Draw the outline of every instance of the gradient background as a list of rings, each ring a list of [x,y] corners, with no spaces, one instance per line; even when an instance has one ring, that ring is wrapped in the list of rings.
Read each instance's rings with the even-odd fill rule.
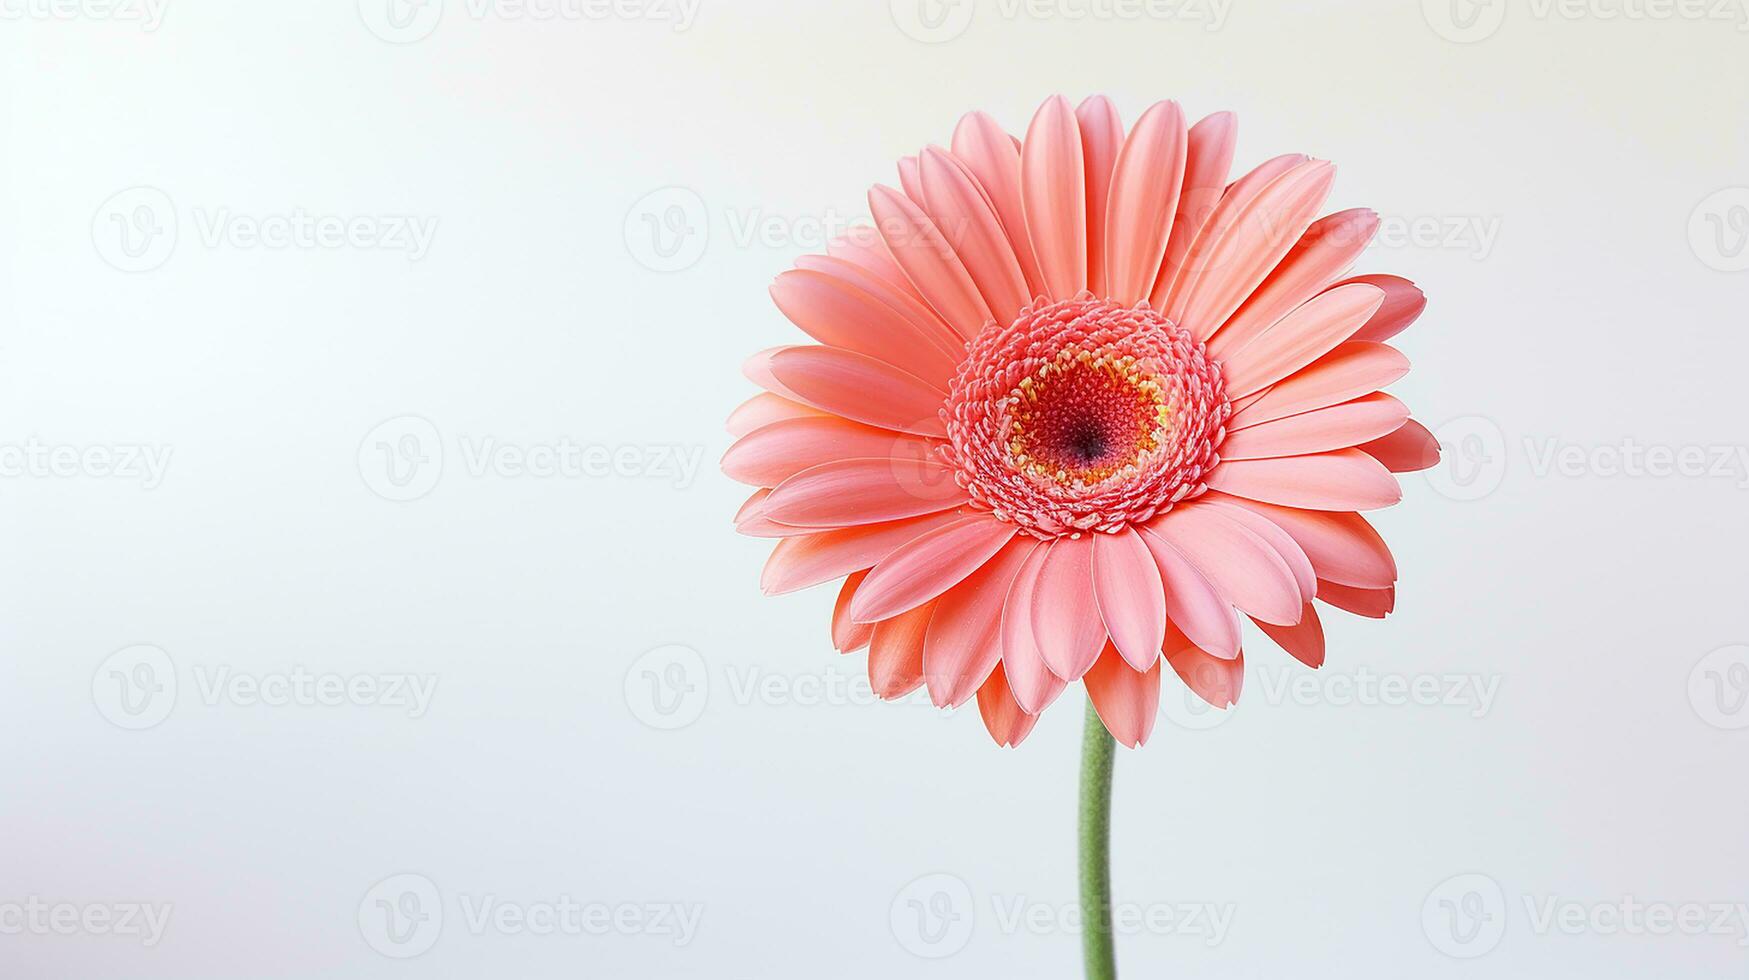
[[[767,279],[865,209],[864,190],[975,107],[1019,132],[1047,94],[1110,93],[1129,122],[1158,97],[1240,114],[1239,167],[1294,149],[1338,161],[1332,209],[1370,205],[1387,225],[1361,268],[1414,277],[1433,303],[1402,344],[1417,370],[1394,389],[1448,444],[1446,465],[1405,479],[1406,501],[1377,517],[1402,566],[1398,612],[1385,623],[1330,616],[1330,663],[1313,676],[1257,640],[1243,704],[1227,716],[1191,711],[1172,688],[1152,743],[1117,760],[1115,899],[1143,909],[1209,904],[1232,916],[1223,937],[1161,929],[1119,939],[1126,977],[1749,976],[1744,912],[1698,934],[1631,934],[1604,916],[1569,931],[1538,926],[1547,907],[1749,904],[1749,653],[1744,360],[1749,357],[1749,17],[1739,5],[1582,4],[1246,2],[1164,7],[915,0],[837,3],[704,0],[684,26],[657,0],[631,0],[606,18],[542,18],[450,0],[393,29],[383,0],[266,4],[171,0],[154,30],[90,1],[4,0],[4,323],[0,330],[0,463],[28,445],[170,450],[163,481],[16,466],[0,479],[0,911],[29,901],[174,906],[163,939],[0,928],[0,974],[10,978],[1075,976],[1074,794],[1082,714],[1072,690],[1018,751],[993,748],[974,711],[868,703],[862,657],[833,654],[825,630],[834,588],[764,600],[755,585],[767,544],[730,533],[743,490],[714,471],[746,353],[798,337],[765,297]],[[633,926],[601,935],[514,935],[465,917],[487,895],[506,903],[682,904],[703,914],[691,942]],[[421,674],[437,684],[426,714],[374,703],[267,705],[201,693],[217,671],[263,680],[299,669],[332,676]],[[398,214],[437,224],[429,250],[210,242],[211,221],[261,221],[299,210],[350,219]],[[470,469],[464,450],[486,438],[521,450],[560,442],[701,459],[691,478],[637,462],[606,475],[536,476]],[[145,676],[159,691],[139,731],[116,723],[119,678]],[[399,945],[373,917],[409,883],[423,932]],[[1345,696],[1366,677],[1441,690],[1418,704]],[[1683,474],[1621,459],[1649,446],[1710,461]],[[401,499],[379,447],[426,467]]]

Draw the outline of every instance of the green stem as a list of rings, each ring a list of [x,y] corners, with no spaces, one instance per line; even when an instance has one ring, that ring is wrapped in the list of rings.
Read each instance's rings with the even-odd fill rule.
[[[1089,700],[1086,715],[1080,785],[1079,818],[1079,852],[1080,896],[1085,973],[1087,980],[1114,980],[1116,972],[1111,920],[1110,877],[1110,806],[1115,743]]]

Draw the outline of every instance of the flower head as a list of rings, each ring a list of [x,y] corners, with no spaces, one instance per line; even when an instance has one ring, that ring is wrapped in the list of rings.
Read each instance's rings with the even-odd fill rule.
[[[973,699],[998,744],[1017,745],[1068,683],[1082,681],[1108,730],[1127,746],[1144,742],[1154,726],[1164,662],[1199,696],[1220,708],[1237,702],[1243,674],[1239,615],[1309,667],[1322,664],[1325,644],[1314,601],[1379,618],[1394,605],[1395,562],[1361,512],[1397,502],[1396,474],[1435,463],[1438,444],[1384,388],[1407,373],[1408,361],[1385,342],[1417,318],[1425,300],[1411,282],[1391,276],[1347,274],[1379,223],[1366,209],[1316,217],[1333,183],[1334,167],[1299,155],[1275,157],[1229,183],[1237,126],[1226,112],[1189,126],[1175,102],[1156,103],[1126,134],[1110,101],[1096,96],[1073,108],[1059,96],[1044,103],[1021,141],[979,112],[962,119],[949,149],[931,147],[899,163],[900,190],[877,186],[868,197],[875,223],[798,262],[771,287],[778,308],[817,343],[761,352],[746,367],[763,391],[734,412],[725,472],[758,488],[736,519],[743,533],[778,539],[762,583],[773,594],[844,578],[831,626],[834,645],[846,652],[868,646],[870,683],[887,699],[924,687],[939,706]]]

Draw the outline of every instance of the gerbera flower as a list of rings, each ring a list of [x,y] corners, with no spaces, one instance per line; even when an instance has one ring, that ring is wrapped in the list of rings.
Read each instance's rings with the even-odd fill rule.
[[[899,161],[899,190],[877,185],[868,196],[876,227],[861,229],[778,276],[770,291],[780,310],[818,344],[782,347],[753,356],[745,371],[764,391],[733,412],[724,472],[758,488],[736,519],[741,532],[778,539],[761,582],[772,595],[844,578],[831,624],[832,641],[843,652],[868,647],[869,680],[880,697],[897,698],[925,684],[935,704],[955,707],[973,698],[998,744],[1017,745],[1070,682],[1081,681],[1106,728],[1123,745],[1141,745],[1154,727],[1164,662],[1193,692],[1219,708],[1236,703],[1242,682],[1241,613],[1297,660],[1317,668],[1326,654],[1316,601],[1367,617],[1391,611],[1397,569],[1382,539],[1360,514],[1398,501],[1396,474],[1435,463],[1437,442],[1385,388],[1408,372],[1408,360],[1385,342],[1412,323],[1426,303],[1419,289],[1401,277],[1347,274],[1379,223],[1364,208],[1317,217],[1336,176],[1332,164],[1295,154],[1275,157],[1229,183],[1237,130],[1233,115],[1219,112],[1190,127],[1176,102],[1150,107],[1126,135],[1111,101],[1095,96],[1075,108],[1060,96],[1045,102],[1020,140],[980,112],[964,116],[950,143]]]

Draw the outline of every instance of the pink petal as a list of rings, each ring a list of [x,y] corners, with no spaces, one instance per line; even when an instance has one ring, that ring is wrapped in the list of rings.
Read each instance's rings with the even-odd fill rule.
[[[1202,505],[1214,508],[1224,516],[1233,519],[1265,541],[1282,559],[1292,573],[1301,599],[1308,603],[1316,594],[1316,572],[1304,550],[1287,531],[1259,513],[1236,502],[1229,503],[1224,500],[1210,500],[1205,497]]]
[[[1237,703],[1242,690],[1244,676],[1242,651],[1230,660],[1215,656],[1197,647],[1182,634],[1170,630],[1165,649],[1165,659],[1190,690],[1213,707],[1225,709]]]
[[[1077,118],[1082,144],[1087,203],[1088,288],[1097,296],[1102,298],[1110,295],[1105,246],[1108,227],[1107,206],[1112,172],[1124,135],[1120,117],[1110,100],[1103,96],[1093,96],[1082,102],[1077,109]]]
[[[1045,663],[1055,675],[1067,681],[1078,679],[1092,666],[1108,636],[1093,593],[1093,541],[1083,537],[1060,537],[1052,543],[1040,569],[1031,612],[1033,634]]]
[[[997,664],[977,693],[979,711],[987,729],[1000,747],[1014,747],[1019,745],[1036,725],[1037,716],[1024,711],[1012,693],[1001,664]]]
[[[857,624],[849,618],[849,605],[859,584],[866,576],[866,572],[858,572],[851,575],[845,580],[834,606],[831,624],[833,647],[843,653],[848,653],[866,646],[871,642],[874,628],[872,624]]]
[[[887,304],[844,279],[818,271],[797,268],[780,274],[769,289],[773,300],[789,320],[820,343],[849,350],[875,358],[925,380],[942,386],[954,375],[958,360]]]
[[[968,271],[942,234],[914,202],[884,186],[877,186],[868,193],[869,204],[877,225],[895,260],[930,306],[963,338],[970,339],[980,331],[991,315]]]
[[[1167,624],[1164,586],[1159,569],[1148,547],[1135,530],[1126,528],[1115,533],[1099,533],[1094,536],[1093,559],[1093,579],[1097,608],[1112,642],[1130,665],[1138,670],[1147,670],[1159,656]]]
[[[1047,294],[1058,299],[1074,297],[1087,287],[1087,202],[1082,139],[1074,109],[1061,95],[1051,97],[1038,110],[1023,142],[1022,165],[1022,202],[1029,241],[1037,258]]]
[[[831,347],[792,347],[777,351],[769,360],[771,374],[795,399],[818,409],[878,427],[927,436],[945,437],[946,430],[939,414],[946,398],[943,390],[922,379],[864,355]]]
[[[1308,600],[1304,608],[1301,621],[1298,625],[1284,627],[1253,620],[1260,629],[1294,658],[1314,669],[1319,667],[1325,662],[1325,638],[1322,626],[1313,604]]]
[[[1377,391],[1356,400],[1259,424],[1229,433],[1219,448],[1220,457],[1227,461],[1303,455],[1358,446],[1397,431],[1409,417],[1408,408],[1392,396]]]
[[[836,579],[873,566],[903,545],[935,529],[961,521],[964,516],[951,512],[881,524],[839,529],[786,538],[777,544],[765,566],[761,581],[761,590],[770,595],[787,593]]]
[[[1338,404],[1383,388],[1407,374],[1410,364],[1400,352],[1386,345],[1349,340],[1294,374],[1270,387],[1244,408],[1235,412],[1227,424],[1230,432],[1257,424]]]
[[[828,418],[829,414],[766,391],[758,394],[744,402],[733,411],[726,422],[726,428],[733,437],[740,438],[757,429],[781,420],[807,417]]]
[[[1151,304],[1158,310],[1166,309],[1191,247],[1215,211],[1223,195],[1236,147],[1237,129],[1236,116],[1230,112],[1218,112],[1202,119],[1188,131],[1187,158],[1182,190],[1163,262],[1151,293]]]
[[[1238,656],[1241,640],[1239,623],[1234,608],[1209,579],[1175,548],[1145,525],[1141,534],[1157,564],[1164,584],[1166,607],[1170,626],[1183,632],[1199,647],[1225,659]]]
[[[1000,634],[1003,662],[1010,688],[1024,711],[1036,715],[1063,689],[1065,682],[1052,673],[1046,665],[1040,652],[1032,628],[1032,610],[1039,579],[1038,573],[1049,550],[1045,545],[1034,549],[1016,575],[1004,604]]]
[[[936,442],[830,416],[811,413],[807,416],[774,421],[739,438],[722,457],[721,468],[731,479],[754,486],[773,487],[807,468],[834,460],[854,458],[893,458],[923,460],[934,458]]]
[[[1134,748],[1145,743],[1153,730],[1158,713],[1161,667],[1158,658],[1146,672],[1139,672],[1129,665],[1113,647],[1107,645],[1098,660],[1085,674],[1084,683],[1095,710],[1111,735],[1123,746]]]
[[[852,606],[852,618],[862,623],[885,619],[939,596],[971,574],[1000,551],[1015,534],[1014,526],[982,514],[973,514],[934,529],[904,544],[880,560],[859,588]]]
[[[971,277],[991,315],[1000,323],[1010,323],[1029,298],[1027,285],[1005,231],[984,194],[961,164],[938,147],[925,148],[921,157],[921,173],[928,214],[954,250]]]
[[[1228,398],[1242,397],[1284,379],[1317,360],[1351,337],[1383,301],[1383,293],[1374,287],[1363,284],[1351,284],[1326,291],[1290,313],[1244,347],[1230,354],[1223,362]]]
[[[1106,253],[1108,264],[1109,298],[1122,306],[1132,306],[1148,298],[1164,257],[1178,202],[1186,164],[1187,138],[1185,119],[1177,103],[1168,101],[1155,104],[1143,114],[1127,137],[1115,163],[1107,205]]]
[[[866,225],[856,225],[848,229],[844,235],[829,242],[826,251],[828,257],[857,266],[893,288],[907,293],[918,302],[922,302],[921,294],[917,294],[902,270],[892,258],[876,228]],[[799,261],[797,267],[807,267]]]
[[[924,675],[933,702],[940,707],[957,706],[972,697],[1001,657],[1000,627],[1003,607],[1015,575],[1040,542],[1025,535],[1011,540],[993,559],[940,597],[929,625],[924,650]]]
[[[1339,511],[1376,509],[1393,505],[1401,499],[1401,490],[1395,478],[1377,460],[1353,448],[1328,453],[1261,460],[1224,461],[1211,471],[1207,479],[1208,487],[1253,500],[1313,510]]]
[[[895,284],[880,274],[848,261],[828,256],[802,255],[795,260],[798,269],[826,274],[842,280],[876,299],[906,321],[912,333],[926,338],[931,345],[939,349],[956,364],[965,357],[966,340],[928,305],[907,278],[902,285]],[[883,241],[879,246],[896,271],[897,265],[892,260]]]
[[[1375,529],[1360,514],[1345,512],[1328,512],[1285,507],[1221,495],[1212,495],[1206,499],[1228,502],[1255,511],[1286,531],[1303,549],[1320,580],[1358,588],[1379,589],[1389,587],[1397,578],[1397,568],[1387,545]]]
[[[926,198],[922,183],[919,157],[909,156],[898,159],[897,170],[900,181],[901,189],[905,196],[920,207],[924,206]]]
[[[1291,567],[1267,541],[1218,509],[1193,503],[1180,505],[1150,523],[1151,529],[1180,552],[1210,580],[1232,604],[1256,618],[1284,625],[1297,622],[1303,602]]]
[[[1043,290],[1043,278],[1027,237],[1021,194],[1021,166],[1020,151],[1014,139],[987,113],[974,112],[962,117],[952,137],[951,148],[955,157],[964,162],[990,200],[1000,220],[1024,275],[1029,295],[1036,296]]]
[[[1182,306],[1178,316],[1170,317],[1200,340],[1206,340],[1232,315],[1303,234],[1327,195],[1334,180],[1334,168],[1326,161],[1308,161],[1261,187],[1250,199],[1236,200],[1230,208],[1225,198],[1187,258],[1183,294],[1173,302]]]
[[[918,516],[957,507],[969,498],[954,479],[955,469],[933,459],[893,458],[841,459],[809,467],[779,484],[765,501],[764,516],[778,523],[801,527],[831,528],[871,524]]]
[[[1357,447],[1377,459],[1393,473],[1412,472],[1428,469],[1440,461],[1440,448],[1437,438],[1421,424],[1410,419],[1394,432]]]
[[[1368,618],[1383,619],[1394,609],[1395,587],[1380,589],[1358,589],[1320,580],[1318,598],[1340,609]]]
[[[1208,355],[1219,360],[1244,346],[1293,310],[1334,283],[1351,265],[1368,244],[1379,226],[1379,215],[1368,209],[1354,209],[1330,215],[1313,223],[1280,264],[1208,342]]]
[[[869,680],[876,695],[884,699],[896,699],[912,692],[922,685],[923,651],[927,627],[934,611],[934,603],[930,602],[875,624],[868,659]]]
[[[1424,293],[1411,282],[1401,277],[1386,275],[1362,275],[1344,281],[1344,283],[1365,283],[1384,290],[1386,299],[1379,309],[1354,336],[1356,340],[1383,342],[1399,334],[1414,322],[1424,310],[1427,302]]]
[[[745,501],[733,519],[737,533],[753,537],[778,538],[807,535],[818,533],[818,529],[789,526],[770,521],[764,514],[764,503],[770,492],[770,488],[761,488]]]

